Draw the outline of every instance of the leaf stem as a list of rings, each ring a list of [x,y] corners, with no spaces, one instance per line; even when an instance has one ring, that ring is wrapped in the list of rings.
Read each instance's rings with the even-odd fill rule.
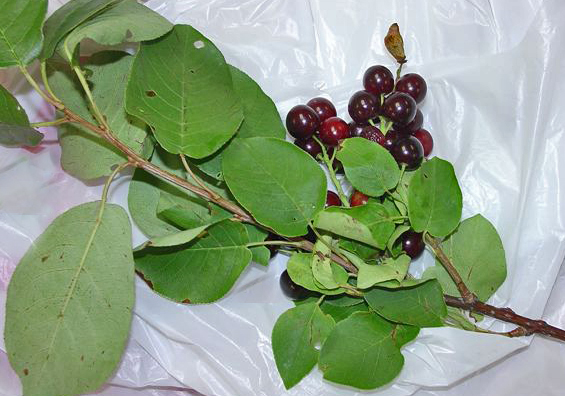
[[[272,245],[287,246],[294,246],[298,248],[302,248],[303,247],[301,242],[287,241],[262,241],[260,242],[256,242],[248,243],[245,247],[264,246]]]
[[[40,127],[45,127],[54,126],[62,124],[69,122],[69,120],[65,117],[51,121],[32,123],[30,123],[30,126],[35,128]]]
[[[51,88],[47,78],[46,63],[45,61],[41,61],[40,64],[40,70],[43,83],[45,88],[50,96],[56,101],[60,103],[62,103],[62,101],[56,96]]]
[[[209,193],[210,197],[212,197],[213,200],[217,200],[220,196],[214,192],[199,179],[194,173],[186,160],[185,155],[181,153],[182,154],[179,154],[181,161],[184,167],[187,172],[198,185]]]
[[[21,72],[29,83],[42,98],[55,107],[59,110],[63,110],[64,106],[61,102],[57,100],[52,98],[43,91],[24,66],[20,65],[19,68]]]
[[[83,72],[79,66],[72,66],[73,71],[75,72],[84,91],[85,92],[91,107],[94,116],[100,125],[104,129],[109,131],[110,129],[103,114],[102,114],[94,100],[93,96],[85,76]]]
[[[322,160],[327,166],[330,178],[336,188],[339,197],[344,207],[350,207],[349,203],[340,183],[337,178],[337,177],[333,168],[333,161],[335,157],[337,149],[334,150],[331,160],[329,157],[326,149],[322,142],[314,135],[313,138],[320,146],[322,150]]]

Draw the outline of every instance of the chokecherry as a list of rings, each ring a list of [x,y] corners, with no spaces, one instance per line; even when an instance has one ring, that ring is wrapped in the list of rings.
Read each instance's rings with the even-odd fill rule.
[[[368,68],[365,72],[363,78],[363,85],[366,90],[380,97],[381,94],[387,94],[393,91],[394,85],[394,78],[392,73],[389,69],[384,66],[379,65],[375,65]]]
[[[304,105],[297,105],[292,108],[287,115],[286,120],[286,126],[289,133],[296,139],[306,139],[312,136],[318,128],[320,124],[318,116],[314,110],[308,106]]]
[[[366,125],[355,123],[357,122],[353,121],[348,124],[349,126],[349,131],[350,137],[359,137],[363,131]]]
[[[338,194],[335,193],[331,191],[327,191],[327,195],[326,200],[325,207],[336,206],[341,206],[341,201],[338,195]]]
[[[410,73],[403,76],[397,81],[395,89],[398,92],[403,92],[411,96],[417,103],[421,103],[425,97],[427,92],[427,85],[425,81],[419,74],[414,73]]]
[[[367,203],[369,198],[368,196],[357,190],[356,189],[352,195],[351,195],[350,199],[350,203],[351,207],[353,207],[363,205]]]
[[[418,233],[412,230],[409,230],[402,234],[400,238],[402,246],[402,248],[406,253],[409,256],[413,259],[421,255],[425,247],[425,245],[422,237],[422,233]]]
[[[421,128],[411,134],[418,139],[422,145],[423,149],[424,156],[427,157],[431,152],[433,148],[433,139],[430,133],[425,129]]]
[[[319,143],[317,142],[312,138],[308,138],[306,139],[296,139],[294,143],[297,146],[309,154],[315,159],[316,159],[317,155],[321,153],[322,149]]]
[[[423,147],[419,140],[413,136],[408,136],[400,139],[395,142],[391,150],[391,153],[399,165],[405,165],[407,171],[413,170],[419,167],[422,162],[424,155]]]
[[[385,136],[383,147],[390,151],[396,142],[398,140],[402,138],[403,137],[409,136],[408,134],[394,130],[389,130]]]
[[[401,125],[405,125],[411,122],[415,118],[417,107],[415,100],[408,94],[401,92],[395,92],[387,97],[384,102],[382,108],[382,113],[394,123]]]
[[[318,116],[320,122],[322,122],[329,118],[337,115],[336,110],[332,102],[325,98],[321,97],[317,97],[312,99],[307,102],[307,106],[308,106],[314,110]]]
[[[385,135],[383,135],[379,128],[369,125],[364,128],[360,136],[364,138],[377,143],[384,147],[385,143],[386,140]]]
[[[353,120],[358,123],[365,123],[369,120],[376,117],[380,108],[380,100],[373,94],[367,91],[360,90],[354,93],[351,97],[348,104],[348,112]]]
[[[422,127],[423,123],[423,116],[422,112],[418,109],[417,110],[413,120],[407,124],[406,125],[402,125],[398,124],[397,123],[393,124],[393,129],[401,131],[407,133],[412,133],[416,131]]]
[[[336,146],[340,140],[350,137],[348,124],[345,121],[338,117],[332,117],[327,119],[320,125],[319,134],[320,138],[322,142],[329,146]]]
[[[290,277],[287,270],[285,270],[280,277],[279,283],[282,290],[285,295],[289,298],[293,300],[300,300],[309,297],[312,293],[307,289],[295,283]]]

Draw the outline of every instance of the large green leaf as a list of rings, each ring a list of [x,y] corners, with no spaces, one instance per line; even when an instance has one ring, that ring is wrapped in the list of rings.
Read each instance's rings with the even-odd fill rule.
[[[359,271],[357,275],[357,287],[361,289],[365,289],[382,282],[393,280],[402,281],[407,274],[410,263],[410,257],[406,255],[402,255],[397,258],[387,258],[380,264],[368,264],[352,253],[346,252],[342,253],[357,267]]]
[[[503,244],[495,228],[487,219],[480,215],[476,215],[463,221],[452,235],[440,245],[447,255],[469,289],[482,301],[486,301],[498,288],[504,281],[506,277],[506,262]],[[460,296],[457,288],[449,275],[440,263],[436,262],[435,266],[428,269],[425,274],[426,277],[437,277],[445,293]]]
[[[43,39],[41,28],[43,24],[47,7],[47,0],[2,0],[0,3],[0,68],[4,68],[17,65],[24,66],[30,63],[38,56],[41,50]]]
[[[31,127],[25,110],[21,107],[15,97],[2,86],[0,84],[0,145],[8,147],[35,146],[41,142],[43,135]]]
[[[384,249],[389,239],[395,228],[394,221],[395,219],[382,204],[370,201],[367,204],[351,208],[334,207],[330,207],[318,213],[314,220],[314,227],[348,238],[361,242],[380,249]]]
[[[72,58],[77,45],[83,40],[87,38],[93,40],[102,45],[110,46],[119,44],[125,42],[137,42],[155,39],[163,35],[172,29],[173,25],[163,17],[149,8],[139,3],[135,0],[125,0],[112,7],[108,8],[82,24],[71,32],[64,40],[65,51],[65,55],[70,54]]]
[[[45,40],[43,47],[41,51],[40,59],[44,60],[51,57],[54,53],[57,46],[71,31],[94,16],[108,8],[124,0],[71,0],[55,11],[45,22],[43,29]],[[30,0],[30,2],[36,2],[36,0]]]
[[[297,306],[286,311],[277,319],[272,332],[272,346],[276,364],[280,375],[286,388],[289,389],[301,381],[312,369],[318,360],[319,352],[316,347],[324,341],[335,325],[334,319],[322,312],[316,303],[308,303]]]
[[[275,138],[257,137],[244,139],[234,139],[224,152],[223,163],[224,178],[230,190],[241,205],[249,211],[258,222],[273,229],[278,233],[285,236],[301,236],[307,233],[307,225],[314,215],[323,208],[326,197],[327,186],[325,174],[313,158],[291,143]]]
[[[400,176],[400,171],[397,163],[390,153],[383,147],[376,143],[360,137],[356,137],[344,140],[337,154],[337,158],[343,165],[347,178],[356,189],[370,196],[378,197],[397,186]]]
[[[362,389],[373,389],[386,384],[394,379],[400,371],[404,363],[404,359],[393,335],[396,326],[373,313],[358,312],[339,322],[327,338],[321,349],[319,360],[319,368],[323,371],[325,380]]]
[[[412,287],[392,289],[376,287],[370,291],[366,292],[364,296],[370,307],[380,315],[391,321],[401,323],[408,324],[420,327],[437,327],[443,325],[443,319],[447,314],[447,309],[443,298],[443,294],[440,284],[435,280],[430,280]]]
[[[146,248],[136,253],[136,269],[143,274],[144,278],[152,283],[155,291],[169,298],[179,302],[186,301],[193,303],[209,303],[217,300],[226,294],[231,288],[243,270],[251,260],[252,255],[245,245],[250,241],[245,228],[242,224],[226,220],[208,228],[207,235],[184,245],[168,248]]]
[[[344,288],[330,289],[324,288],[316,282],[312,270],[313,255],[306,253],[294,253],[287,262],[287,270],[290,277],[295,283],[309,290],[328,295],[334,295],[341,294],[345,292]],[[332,263],[332,269],[338,264]]]
[[[120,206],[107,204],[101,217],[99,213],[100,202],[92,202],[75,207],[60,215],[32,245],[17,267],[9,285],[6,309],[5,341],[10,362],[22,381],[24,395],[41,396],[74,395],[93,392],[99,388],[114,371],[121,358],[129,332],[134,295],[134,265],[131,250],[131,230],[127,214]]]
[[[410,222],[414,230],[418,232],[427,232],[436,237],[444,237],[450,234],[458,225],[461,217],[462,207],[462,194],[452,165],[446,161],[435,157],[425,162],[412,176],[408,189],[408,211]]]
[[[190,157],[203,158],[215,152],[235,134],[243,119],[242,106],[232,87],[232,81],[229,68],[220,52],[213,43],[191,26],[183,25],[176,25],[171,32],[156,40],[143,43],[134,61],[126,93],[126,107],[128,112],[141,118],[153,128],[156,138],[163,148],[172,153],[183,153]]]
[[[93,86],[92,90],[94,99],[102,113],[106,118],[114,136],[139,154],[151,154],[151,140],[147,138],[146,126],[141,121],[128,116],[124,109],[124,93],[127,81],[127,74],[134,58],[123,52],[113,51],[105,51],[94,54],[84,66],[93,72],[89,79]],[[76,124],[65,124],[59,127],[59,134],[62,151],[61,163],[64,170],[75,177],[86,180],[107,176],[111,173],[113,167],[126,160],[125,155],[112,145],[94,133]],[[49,81],[54,91],[68,107],[89,121],[95,122],[89,112],[86,100],[78,84],[77,78],[68,67],[60,64],[51,63]]]

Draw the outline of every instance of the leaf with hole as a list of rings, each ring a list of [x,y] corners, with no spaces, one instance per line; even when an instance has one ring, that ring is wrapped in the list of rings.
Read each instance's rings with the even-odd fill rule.
[[[5,342],[11,365],[21,378],[24,394],[42,396],[74,395],[95,392],[115,370],[120,361],[129,333],[134,296],[134,265],[131,250],[131,230],[127,212],[117,205],[107,204],[101,215],[99,200],[74,207],[56,218],[31,246],[18,265],[9,284],[6,308]]]

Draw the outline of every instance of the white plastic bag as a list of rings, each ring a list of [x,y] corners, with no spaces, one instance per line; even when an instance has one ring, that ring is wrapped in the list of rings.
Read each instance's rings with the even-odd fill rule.
[[[494,305],[509,306],[522,315],[540,318],[564,256],[565,218],[560,208],[564,202],[565,164],[561,154],[565,148],[565,116],[559,113],[565,106],[565,60],[565,6],[558,0],[535,1],[441,0],[427,2],[404,0],[380,4],[371,0],[298,1],[280,0],[177,0],[151,0],[145,3],[176,23],[191,24],[215,42],[229,62],[249,73],[275,101],[283,118],[290,107],[322,94],[334,101],[339,115],[347,118],[346,105],[351,93],[362,88],[361,75],[368,66],[378,64],[396,67],[381,43],[390,23],[399,22],[409,61],[403,72],[418,72],[428,81],[428,95],[422,106],[425,128],[431,131],[435,141],[434,155],[453,161],[463,192],[465,218],[479,212],[493,222],[503,238],[509,267],[507,280],[491,300]],[[160,298],[139,281],[130,342],[120,368],[103,395],[176,395],[189,388],[207,396],[264,395],[354,395],[360,392],[323,381],[317,369],[290,391],[285,391],[274,364],[270,342],[271,329],[278,315],[293,305],[279,292],[278,277],[285,265],[281,255],[267,268],[251,265],[227,297],[214,305],[186,306]],[[0,294],[4,300],[9,275],[29,245],[56,216],[75,204],[99,198],[100,183],[84,184],[61,172],[55,132],[48,129],[48,141],[35,151],[0,149]],[[532,339],[510,339],[444,328],[424,329],[416,340],[405,348],[406,365],[392,385],[367,394],[384,395],[410,395],[422,387],[447,387],[527,345]],[[515,395],[535,383],[540,395],[556,394],[562,381],[564,347],[552,341],[535,341],[546,353],[528,352],[528,357],[510,371],[490,370],[487,374],[499,384],[487,389],[482,380],[470,381],[444,393],[452,395]],[[49,119],[48,109],[31,93],[18,91],[25,85],[10,72],[0,74],[0,81],[16,92],[33,121]],[[13,395],[20,393],[18,380],[1,354],[0,394]],[[113,185],[110,200],[126,206],[127,177]],[[553,317],[557,325],[565,326],[565,310],[557,302]],[[546,381],[519,369],[537,364]],[[432,261],[427,254],[411,268],[417,274]],[[483,326],[506,331],[513,327],[485,319]],[[134,246],[145,239],[135,230]],[[444,394],[437,390],[425,390],[420,395]],[[563,293],[556,298],[565,302]]]

